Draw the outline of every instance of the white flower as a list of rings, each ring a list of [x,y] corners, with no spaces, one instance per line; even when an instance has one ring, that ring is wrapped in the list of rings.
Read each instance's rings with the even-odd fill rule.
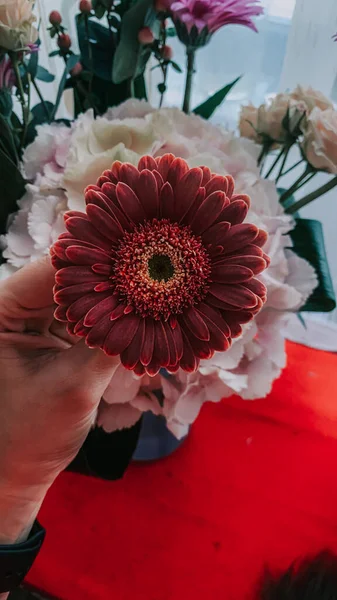
[[[332,102],[323,94],[319,91],[315,90],[310,86],[308,88],[304,88],[299,84],[291,94],[291,98],[298,102],[303,102],[306,106],[309,113],[316,107],[321,110],[325,110],[333,107]]]
[[[23,160],[24,168],[27,178],[34,181],[39,173],[40,177],[40,186],[47,188],[50,186],[54,187],[59,184],[63,176],[66,160],[69,150],[69,146],[72,132],[70,128],[61,124],[47,124],[37,127],[37,135],[34,141],[25,149]]]
[[[6,50],[17,50],[25,48],[28,44],[35,43],[38,38],[38,31],[33,25],[37,18],[32,14],[33,4],[33,0],[0,0],[0,46]]]
[[[303,130],[304,135],[304,139],[302,144],[302,148],[307,160],[314,168],[327,171],[330,173],[337,174],[337,112],[332,107],[323,111],[316,107],[311,113]]]

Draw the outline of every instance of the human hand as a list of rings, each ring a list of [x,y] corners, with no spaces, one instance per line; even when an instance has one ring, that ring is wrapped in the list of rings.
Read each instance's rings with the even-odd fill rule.
[[[94,421],[100,399],[118,365],[118,360],[107,356],[100,350],[89,349],[83,341],[67,334],[63,324],[54,320],[53,290],[55,271],[47,257],[25,267],[10,278],[0,283],[0,485],[0,544],[19,539],[32,524],[46,492],[59,473],[70,463],[83,443]]]

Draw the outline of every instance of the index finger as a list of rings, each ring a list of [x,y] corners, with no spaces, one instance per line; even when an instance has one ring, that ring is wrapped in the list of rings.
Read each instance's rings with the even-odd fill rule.
[[[55,270],[51,263],[50,257],[46,256],[24,267],[7,279],[0,283],[0,293],[5,292],[13,295],[20,306],[27,309],[34,309],[47,307],[53,305],[53,287],[55,283]]]

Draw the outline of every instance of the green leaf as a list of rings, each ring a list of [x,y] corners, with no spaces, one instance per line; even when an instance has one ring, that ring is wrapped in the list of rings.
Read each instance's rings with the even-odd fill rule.
[[[73,54],[67,60],[66,66],[61,80],[59,86],[57,95],[54,107],[51,116],[51,121],[55,119],[55,116],[60,103],[65,86],[67,78],[69,71],[80,61],[80,56]]]
[[[117,40],[115,35],[110,32],[107,27],[93,21],[89,21],[89,39],[94,41],[95,43],[90,42],[93,61],[93,69],[95,75],[106,81],[111,82],[113,58],[115,53]],[[85,22],[77,19],[77,30],[79,45],[81,53],[81,61],[86,70],[90,70],[89,50]]]
[[[106,8],[102,5],[98,4],[94,10],[95,13],[95,17],[100,20],[101,19],[103,18],[106,12]]]
[[[166,89],[166,85],[163,83],[159,83],[157,87],[159,92],[162,94],[165,93]]]
[[[181,68],[176,62],[171,60],[169,63],[176,72],[181,73],[183,72]]]
[[[27,70],[30,74],[32,79],[35,79],[37,71],[38,65],[39,56],[39,52],[31,52],[29,60],[27,66]]]
[[[55,76],[48,71],[48,70],[41,66],[37,66],[36,74],[36,78],[39,80],[46,82],[50,82],[54,81],[55,77]]]
[[[115,83],[120,83],[128,79],[134,79],[144,72],[147,62],[151,54],[151,47],[142,45],[138,42],[138,34],[140,29],[145,26],[149,27],[153,30],[155,37],[158,36],[160,24],[156,18],[156,14],[152,0],[138,0],[125,14],[122,21],[120,36],[120,41],[117,47],[113,64],[112,78]]]
[[[53,112],[54,106],[51,102],[45,100],[44,104],[42,103],[35,105],[31,112],[31,121],[28,128],[26,139],[26,146],[34,141],[36,134],[36,126],[49,122],[51,116]]]
[[[120,28],[121,24],[121,18],[116,14],[111,14],[109,17],[109,22],[110,26],[115,28],[117,30]]]
[[[166,30],[166,36],[169,37],[176,37],[177,33],[176,34],[176,29],[173,27],[168,27]]]
[[[199,115],[205,119],[209,119],[216,109],[219,107],[235,84],[240,80],[242,76],[239,77],[219,90],[205,101],[193,110],[193,113]]]
[[[19,160],[16,146],[13,134],[11,123],[9,119],[2,115],[0,115],[0,141],[1,147],[6,154],[7,154],[9,158],[15,165],[19,165]]]
[[[51,52],[47,55],[50,57],[53,57],[59,55],[60,55],[60,51],[59,50],[55,50]]]
[[[10,118],[12,112],[13,106],[13,102],[11,93],[8,89],[4,88],[0,90],[0,114],[7,118]]]
[[[147,93],[144,75],[139,75],[134,81],[134,96],[138,99],[142,99],[147,100]]]
[[[324,238],[322,225],[318,220],[296,218],[296,227],[290,233],[293,244],[293,251],[299,256],[307,260],[315,269],[318,279],[318,285],[304,306],[299,309],[303,312],[330,312],[336,308],[336,300],[325,249]]]

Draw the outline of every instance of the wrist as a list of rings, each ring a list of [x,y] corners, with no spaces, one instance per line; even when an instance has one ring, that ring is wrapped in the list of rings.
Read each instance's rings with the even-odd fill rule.
[[[0,545],[9,544],[15,544],[26,540],[33,526],[45,496],[47,489],[43,488],[31,489],[24,488],[20,489],[13,489],[7,484],[0,482]]]

